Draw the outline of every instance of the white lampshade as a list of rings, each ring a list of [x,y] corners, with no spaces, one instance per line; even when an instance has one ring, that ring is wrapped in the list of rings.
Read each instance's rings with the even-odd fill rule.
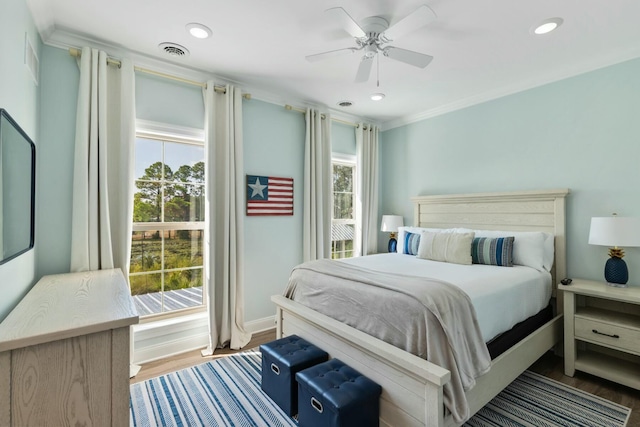
[[[640,247],[640,218],[628,217],[619,217],[614,215],[610,217],[593,217],[591,221],[589,237],[589,244],[613,247]]]
[[[403,226],[403,217],[399,215],[383,215],[381,227],[381,231],[386,232],[392,232],[394,233],[398,231],[398,228]]]

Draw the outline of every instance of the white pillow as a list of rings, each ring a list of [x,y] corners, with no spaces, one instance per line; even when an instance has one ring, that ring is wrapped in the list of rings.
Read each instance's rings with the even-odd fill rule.
[[[447,229],[427,228],[421,227],[404,226],[398,227],[397,240],[396,252],[404,255],[404,250],[405,238],[406,232],[419,234],[426,231],[433,232],[453,232],[453,229]]]
[[[474,237],[474,233],[450,233],[435,232],[423,231],[421,237],[417,257],[419,258],[452,263],[468,265],[472,265],[471,248]]]
[[[458,233],[464,230],[471,231],[475,231],[475,237],[503,237],[514,236],[513,259],[513,264],[528,266],[541,271],[545,270],[550,271],[553,261],[553,236],[549,233],[538,232],[516,231],[482,230],[455,229]]]
[[[555,254],[555,236],[551,233],[543,232],[544,236],[545,236],[544,241],[544,256],[543,263],[544,269],[550,272],[553,266]]]

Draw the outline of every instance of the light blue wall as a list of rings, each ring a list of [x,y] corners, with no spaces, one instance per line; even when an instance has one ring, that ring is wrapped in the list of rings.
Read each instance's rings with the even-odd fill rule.
[[[76,59],[70,56],[67,50],[47,46],[43,46],[41,82],[41,97],[42,115],[40,127],[41,135],[39,151],[37,205],[37,242],[36,261],[38,278],[50,274],[69,273],[70,265],[72,194],[73,181],[76,109],[78,92],[79,70]]]
[[[41,41],[30,13],[24,0],[3,0],[0,16],[0,69],[0,108],[4,108],[36,144],[37,163],[43,160],[38,151],[40,146],[38,129],[40,93],[24,63],[25,33],[41,59]],[[0,321],[2,321],[34,284],[36,276],[35,257],[35,250],[31,250],[0,266],[0,291],[3,295],[0,299]],[[38,245],[38,229],[36,228],[35,244]],[[40,208],[36,205],[36,210]]]
[[[275,307],[270,301],[270,295],[282,294],[293,266],[302,262],[302,247],[303,169],[305,134],[305,123],[303,114],[287,110],[280,106],[254,100],[243,102],[245,174],[290,177],[294,178],[294,217],[245,217],[245,312],[247,321],[260,319],[274,315]],[[331,127],[332,151],[336,153],[355,155],[355,131],[353,126],[332,122]]]
[[[567,203],[568,275],[602,281],[604,264],[608,257],[606,248],[587,245],[591,216],[607,216],[614,212],[624,216],[640,216],[640,163],[640,60],[633,60],[409,125],[383,132],[381,136],[381,213],[395,212],[404,215],[405,223],[413,223],[413,212],[409,198],[414,195],[567,188],[571,190]],[[628,248],[625,256],[630,272],[630,283],[640,284],[640,248]]]
[[[243,102],[244,163],[246,174],[294,178],[294,216],[269,216],[245,217],[245,317],[247,321],[261,319],[275,314],[275,307],[270,300],[271,295],[282,294],[292,268],[302,262],[302,247],[303,169],[305,134],[305,124],[304,115],[294,111],[290,111],[280,106],[255,100]]]

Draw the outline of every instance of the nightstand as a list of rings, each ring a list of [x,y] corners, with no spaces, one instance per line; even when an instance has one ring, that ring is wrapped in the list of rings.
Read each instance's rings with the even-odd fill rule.
[[[564,293],[564,352],[565,374],[572,377],[577,369],[591,374],[640,390],[640,287],[617,288],[608,286],[603,282],[574,279],[570,285],[557,285]]]

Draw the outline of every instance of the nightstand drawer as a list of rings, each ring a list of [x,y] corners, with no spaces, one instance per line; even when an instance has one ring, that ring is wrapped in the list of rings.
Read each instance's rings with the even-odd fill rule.
[[[630,328],[590,319],[575,316],[575,338],[597,343],[627,351],[636,354],[640,354],[640,331],[636,328]]]

